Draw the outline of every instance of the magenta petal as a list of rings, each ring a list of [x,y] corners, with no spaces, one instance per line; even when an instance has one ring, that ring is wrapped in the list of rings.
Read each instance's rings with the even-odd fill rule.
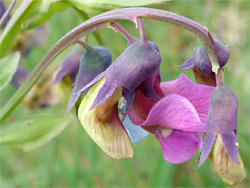
[[[205,126],[205,125],[200,119],[193,105],[185,98],[179,95],[175,94],[174,94],[169,95],[164,97],[155,104],[150,111],[147,118],[140,126],[161,126],[167,128],[176,129],[191,132],[204,132]]]
[[[199,167],[202,165],[209,155],[214,143],[216,136],[216,134],[205,133],[203,141],[202,149],[200,155],[198,168]]]
[[[198,113],[200,118],[202,122],[206,122],[207,117],[209,108],[209,103],[211,95],[214,89],[214,87],[208,86],[203,85],[192,82],[188,77],[182,74],[181,74],[177,80],[166,82],[161,83],[161,88],[163,92],[165,95],[172,94],[178,94],[188,99],[193,105]]]
[[[229,133],[222,133],[221,136],[223,143],[229,156],[236,165],[238,164],[238,152],[237,141],[236,134],[233,132]]]
[[[201,143],[201,139],[199,134],[197,133],[192,133],[178,130],[174,130],[173,129],[169,136],[169,134],[165,134],[164,132],[169,133],[167,129],[163,129],[156,132],[156,137],[159,141],[161,146],[163,155],[165,160],[171,163],[177,164],[182,163],[191,159],[193,156],[196,150],[200,149]]]

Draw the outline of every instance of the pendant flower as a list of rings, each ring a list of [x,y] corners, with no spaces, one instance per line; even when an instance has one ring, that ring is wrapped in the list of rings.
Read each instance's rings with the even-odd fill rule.
[[[187,70],[192,68],[195,78],[199,84],[200,83],[206,85],[216,86],[216,81],[215,74],[212,70],[212,64],[210,60],[209,56],[203,43],[200,47],[195,50],[195,55],[193,56],[181,65],[178,67],[184,70]],[[214,47],[216,51],[216,54],[218,58],[219,64],[221,68],[226,64],[229,58],[230,54],[228,49],[227,46],[217,39],[214,39]]]
[[[164,95],[159,101],[151,98],[146,97],[139,91],[137,91],[132,107],[129,113],[129,116],[132,122],[137,125],[154,134],[159,141],[162,148],[163,155],[166,161],[177,164],[177,163],[181,163],[191,159],[197,149],[200,149],[201,145],[201,140],[198,132],[204,132],[209,106],[209,100],[214,88],[209,86],[200,85],[192,82],[184,75],[181,75],[177,80],[161,83],[160,87]]]
[[[232,161],[237,165],[238,163],[238,145],[236,136],[237,126],[237,121],[238,101],[236,95],[227,87],[223,84],[219,84],[215,89],[212,95],[210,102],[210,106],[206,126],[204,139],[204,143],[202,149],[200,157],[200,162],[199,167],[205,161],[209,154],[211,150],[217,135],[221,135],[220,136],[227,152]]]
[[[141,88],[149,93],[154,92],[154,85],[150,82],[150,78],[155,76],[159,69],[161,61],[161,57],[156,47],[149,42],[141,39],[138,39],[132,43],[131,42],[119,58],[102,73],[78,92],[82,92],[91,87],[82,102],[79,108],[78,113],[79,121],[80,119],[82,125],[90,136],[103,151],[110,156],[118,159],[132,157],[133,155],[133,148],[129,137],[119,117],[118,108],[118,103],[121,98],[124,97],[126,101],[125,111],[124,115],[129,110],[134,98],[136,91]]]

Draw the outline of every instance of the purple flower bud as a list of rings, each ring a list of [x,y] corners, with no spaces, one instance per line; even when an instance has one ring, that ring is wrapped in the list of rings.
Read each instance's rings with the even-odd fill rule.
[[[237,119],[238,103],[236,95],[226,86],[222,84],[216,87],[211,97],[208,116],[206,124],[205,132],[204,141],[200,157],[200,162],[199,167],[203,163],[208,156],[211,150],[217,134],[220,134],[224,145],[229,156],[236,165],[238,160],[237,158],[238,152],[236,135],[237,125]]]
[[[100,105],[106,101],[113,93],[117,87],[122,87],[122,94],[126,101],[125,114],[129,110],[134,98],[136,89],[145,81],[152,76],[159,67],[161,62],[161,57],[155,46],[146,41],[146,42],[139,39],[133,43],[129,45],[119,58],[105,71],[79,91],[84,91],[90,87],[103,77],[106,77],[105,82],[101,88],[95,100],[90,109],[92,109]]]
[[[112,61],[112,56],[110,52],[107,48],[103,47],[92,47],[91,50],[86,50],[81,58],[80,66],[78,72],[78,76],[68,104],[67,112],[69,112],[75,104],[81,93],[76,93],[82,88],[91,81],[99,74],[106,70],[107,67],[109,67]]]
[[[57,73],[56,77],[53,82],[53,84],[55,84],[59,82],[65,77],[68,75],[69,75],[73,83],[75,81],[76,75],[78,71],[81,57],[83,52],[83,50],[80,50],[76,48],[74,49],[73,49],[71,53],[63,60],[61,64],[61,68],[59,72]]]
[[[29,75],[30,73],[21,67],[19,65],[13,77],[11,82],[14,86],[19,87],[22,85],[25,80]]]
[[[197,67],[208,77],[212,72],[212,65],[208,54],[204,45],[202,44],[200,47],[195,50],[196,52],[194,56],[193,56],[181,65],[180,64],[179,68],[186,70],[190,69],[196,66]],[[223,67],[227,62],[230,56],[228,48],[220,41],[216,39],[214,39],[214,48],[216,52],[218,59],[220,67]]]

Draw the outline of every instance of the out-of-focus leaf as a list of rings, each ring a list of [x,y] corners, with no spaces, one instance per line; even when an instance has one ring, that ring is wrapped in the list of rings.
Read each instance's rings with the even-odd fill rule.
[[[22,55],[18,52],[15,53],[10,55],[0,60],[0,68],[1,72],[0,77],[0,91],[6,87],[12,79],[12,78],[15,73],[17,69],[18,65],[21,56]]]
[[[25,29],[31,29],[40,25],[46,22],[51,16],[57,12],[63,11],[70,7],[71,6],[64,1],[59,0],[57,1],[45,1],[44,0],[43,5],[40,10],[41,14],[38,14],[31,23],[28,24]]]
[[[24,23],[28,16],[32,14],[39,4],[40,4],[41,0],[24,0],[15,12],[12,17],[9,21],[7,25],[1,34],[0,39],[0,50],[1,48],[0,58],[1,58],[7,55],[9,50],[10,49],[12,44],[15,40],[18,34],[21,29],[22,24]]]
[[[0,128],[0,144],[2,145],[21,148],[26,151],[29,151],[45,144],[58,135],[61,131],[65,129],[66,126],[70,124],[73,119],[73,117],[69,115],[65,116],[66,115],[38,115],[36,116],[32,116],[17,120],[4,124]]]

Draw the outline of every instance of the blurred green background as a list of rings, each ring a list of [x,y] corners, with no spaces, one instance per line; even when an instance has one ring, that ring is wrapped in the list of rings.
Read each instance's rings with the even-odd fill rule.
[[[102,152],[99,148],[90,138],[76,119],[62,133],[48,144],[31,152],[24,152],[18,149],[0,146],[0,187],[228,187],[214,171],[208,160],[197,170],[198,151],[191,161],[178,165],[167,163],[162,156],[160,145],[152,134],[142,142],[134,145],[134,158],[121,160],[112,159]],[[226,85],[235,92],[239,101],[238,124],[238,134],[239,149],[245,168],[247,176],[238,187],[249,187],[249,165],[250,123],[249,119],[250,111],[249,100],[250,96],[249,85],[250,76],[249,45],[249,24],[250,12],[249,1],[233,0],[229,1],[171,1],[156,5],[148,6],[165,10],[180,14],[196,21],[202,25],[207,27],[214,37],[229,45],[230,57],[228,64],[224,67]],[[159,46],[162,59],[161,74],[162,72],[162,81],[177,79],[180,73],[186,74],[194,81],[192,71],[184,71],[176,68],[194,54],[194,50],[202,43],[193,34],[178,27],[162,22],[144,19],[148,39],[155,42]],[[43,47],[33,47],[27,57],[22,59],[21,65],[31,71],[52,46],[64,35],[73,28],[83,22],[74,9],[70,8],[62,12],[56,13],[46,24],[48,31],[48,36]],[[105,28],[98,31],[105,45],[111,50],[114,60],[122,53],[126,46],[126,42],[124,38],[110,29]],[[63,101],[46,109],[30,109],[24,102],[16,109],[11,118],[16,118],[31,114],[44,113],[65,113],[67,101]],[[10,86],[1,94],[1,107],[15,91],[14,87]],[[139,35],[133,23],[126,21],[117,21],[135,36]],[[55,68],[71,49],[67,49],[64,53],[57,58],[45,73],[54,72]],[[98,45],[93,35],[89,35],[88,40],[91,45]],[[97,15],[99,9],[89,10],[89,16]]]

